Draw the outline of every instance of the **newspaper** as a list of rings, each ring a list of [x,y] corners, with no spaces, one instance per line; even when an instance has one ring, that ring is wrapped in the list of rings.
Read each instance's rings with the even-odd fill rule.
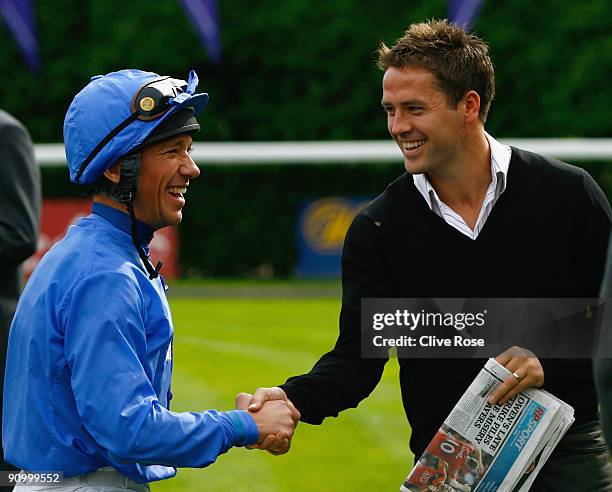
[[[526,492],[559,441],[574,421],[574,409],[545,390],[534,388],[526,389],[503,405],[490,405],[486,399],[512,373],[493,359],[489,359],[444,422],[400,488],[401,492],[495,492]]]

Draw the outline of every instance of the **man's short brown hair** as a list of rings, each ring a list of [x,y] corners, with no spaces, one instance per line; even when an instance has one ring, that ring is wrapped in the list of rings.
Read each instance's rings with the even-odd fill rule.
[[[464,29],[445,20],[431,20],[427,22],[412,24],[400,39],[389,49],[382,41],[378,48],[378,67],[385,72],[390,67],[400,68],[409,67],[422,68],[432,72],[436,79],[439,87],[447,96],[449,106],[454,108],[469,90],[474,90],[480,97],[479,119],[484,123],[494,96],[495,90],[493,65],[489,56],[487,44],[477,36],[467,33]]]

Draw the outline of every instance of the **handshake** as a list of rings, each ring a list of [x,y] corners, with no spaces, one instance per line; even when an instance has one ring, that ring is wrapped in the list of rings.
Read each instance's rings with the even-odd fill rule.
[[[248,449],[259,449],[266,450],[272,454],[277,455],[283,454],[289,451],[294,430],[300,420],[300,413],[288,398],[283,390],[277,386],[272,388],[258,388],[254,395],[246,393],[239,393],[236,397],[236,409],[249,411],[259,429],[259,439],[257,443],[251,446],[247,446]]]

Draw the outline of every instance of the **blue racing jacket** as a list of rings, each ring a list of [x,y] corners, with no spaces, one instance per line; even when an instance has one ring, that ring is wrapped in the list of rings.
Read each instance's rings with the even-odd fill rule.
[[[161,278],[150,280],[132,242],[129,215],[96,202],[91,215],[70,227],[65,237],[45,255],[31,277],[20,299],[10,332],[4,391],[3,442],[6,460],[18,467],[30,471],[62,471],[67,478],[110,465],[139,483],[164,479],[176,475],[175,467],[205,467],[230,448],[255,443],[258,438],[258,430],[252,417],[245,411],[177,413],[169,410],[173,329],[170,311]],[[145,248],[154,233],[148,225],[138,222],[139,235]]]

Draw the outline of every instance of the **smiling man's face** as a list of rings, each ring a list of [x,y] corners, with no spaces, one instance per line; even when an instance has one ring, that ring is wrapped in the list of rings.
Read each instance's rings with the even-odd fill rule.
[[[432,73],[425,69],[413,67],[388,67],[383,78],[383,94],[381,104],[387,115],[387,124],[389,132],[402,151],[406,170],[411,174],[432,173],[444,174],[452,165],[454,157],[458,155],[461,148],[465,131],[465,123],[463,114],[460,110],[461,102],[454,108],[449,107],[447,95],[440,90]]]
[[[200,171],[190,155],[192,140],[191,134],[182,134],[150,145],[141,150],[141,160],[137,194],[134,204],[135,215],[140,220],[157,229],[171,225],[178,225],[182,219],[182,209],[185,204],[185,195],[191,179],[199,177]]]

